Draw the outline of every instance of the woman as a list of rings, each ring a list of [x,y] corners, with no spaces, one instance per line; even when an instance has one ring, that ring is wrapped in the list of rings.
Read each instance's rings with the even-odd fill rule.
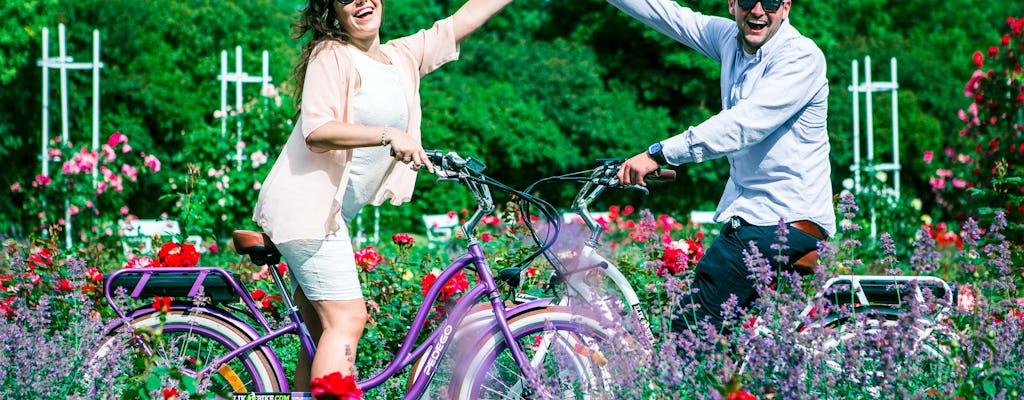
[[[512,0],[468,0],[455,14],[418,33],[381,44],[379,32],[384,12],[384,0],[309,0],[296,27],[296,37],[310,36],[296,69],[300,116],[284,148],[262,186],[253,217],[280,249],[296,282],[295,299],[318,348],[310,370],[304,368],[310,362],[301,354],[294,382],[298,390],[308,390],[310,379],[336,372],[355,375],[354,359],[367,318],[347,224],[366,203],[381,205],[386,199],[396,206],[410,199],[417,171],[421,166],[433,170],[420,141],[421,108],[418,90],[420,77],[459,57],[459,43]]]

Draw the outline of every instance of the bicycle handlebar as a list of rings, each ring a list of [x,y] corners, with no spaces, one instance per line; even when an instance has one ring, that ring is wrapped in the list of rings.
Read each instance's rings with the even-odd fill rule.
[[[586,244],[596,247],[603,230],[590,213],[588,206],[605,190],[609,188],[621,188],[639,190],[649,195],[649,191],[645,186],[633,185],[622,185],[616,175],[625,159],[603,158],[597,160],[597,167],[591,169],[543,178],[529,185],[523,192],[532,193],[534,188],[542,183],[551,182],[574,182],[583,183],[571,206],[571,210],[580,216],[592,234]],[[659,169],[644,178],[653,181],[673,181],[676,177],[676,171],[668,169]],[[529,204],[521,202],[520,207],[525,219],[530,219]],[[560,269],[560,263],[556,258],[544,253],[556,270]],[[538,233],[528,226],[530,233],[536,238]]]
[[[516,190],[484,174],[487,167],[482,161],[469,157],[463,158],[454,151],[430,150],[425,150],[429,160],[434,166],[434,172],[440,180],[454,180],[458,181],[472,192],[478,204],[477,210],[463,226],[463,231],[470,244],[478,242],[473,233],[475,228],[482,218],[495,210],[494,202],[489,188],[494,188],[517,197],[523,202],[537,206],[551,229],[548,237],[544,240],[534,236],[539,249],[513,266],[518,267],[526,265],[539,256],[546,253],[553,244],[558,234],[561,222],[557,210],[543,199],[534,196],[527,192]]]
[[[667,169],[661,169],[652,177],[648,177],[644,179],[647,179],[663,181],[675,181],[677,174],[675,170]]]
[[[553,178],[563,181],[573,181],[584,182],[591,181],[596,185],[611,188],[622,188],[639,190],[649,194],[645,187],[638,185],[622,185],[617,178],[618,171],[624,161],[623,159],[597,159],[598,166],[590,170],[582,171],[575,174],[568,174]],[[676,177],[676,171],[669,169],[659,169],[645,176],[644,180],[661,181],[674,181]],[[590,173],[590,177],[585,177],[576,174],[585,174]]]
[[[483,171],[487,168],[484,163],[471,157],[463,158],[454,151],[445,152],[440,150],[425,150],[431,163],[443,171],[445,175],[435,172],[439,177],[446,178],[457,178],[460,173],[470,174],[470,176],[483,177]],[[456,176],[450,176],[452,172]]]

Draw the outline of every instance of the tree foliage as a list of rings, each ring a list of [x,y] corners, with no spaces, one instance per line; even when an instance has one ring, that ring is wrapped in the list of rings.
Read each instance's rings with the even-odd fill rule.
[[[425,146],[453,150],[485,160],[494,176],[520,187],[541,176],[587,168],[595,158],[631,156],[657,140],[687,129],[720,111],[719,65],[641,24],[601,0],[518,0],[463,43],[461,59],[426,77],[422,83]],[[185,177],[190,160],[210,160],[211,145],[199,153],[183,135],[212,135],[218,128],[220,53],[226,50],[233,70],[235,45],[244,48],[244,72],[257,75],[261,50],[270,51],[270,71],[276,85],[288,82],[301,42],[292,38],[290,25],[304,2],[291,0],[256,0],[247,2],[120,0],[7,0],[0,8],[7,16],[0,39],[0,153],[12,166],[2,183],[29,182],[39,171],[40,95],[39,30],[64,23],[68,25],[69,53],[83,60],[91,48],[91,29],[99,29],[102,39],[102,132],[120,131],[167,162],[163,175]],[[930,170],[919,154],[948,144],[960,129],[955,99],[972,69],[964,62],[979,44],[996,40],[1006,17],[1020,10],[1016,1],[955,0],[944,2],[873,0],[794,2],[790,22],[822,48],[829,63],[833,180],[836,187],[850,175],[851,155],[851,62],[869,55],[875,60],[873,76],[888,78],[888,58],[896,57],[899,64],[899,117],[904,186],[911,193],[927,193]],[[714,208],[729,170],[724,159],[681,167],[679,182],[654,187],[653,197],[608,194],[605,205],[625,203],[683,215],[689,210]],[[455,11],[464,1],[421,2],[388,0],[383,36],[385,40],[414,32]],[[447,185],[435,185],[430,175],[422,173],[413,207],[384,208],[390,227],[413,230],[420,212],[438,213],[463,207],[469,199],[449,195]],[[90,129],[89,75],[70,73],[72,135],[87,135]],[[5,235],[24,235],[28,224],[17,198],[3,197],[0,204]],[[282,145],[288,131],[252,133],[261,126],[242,113],[248,141],[266,140],[271,148]],[[173,208],[167,203],[132,198],[131,209],[150,219]],[[682,3],[708,14],[730,17],[725,0],[695,0]],[[887,98],[875,100],[877,138],[889,137]],[[230,220],[246,214],[251,193],[232,194]],[[140,191],[166,196],[171,184],[151,184]],[[248,221],[228,221],[207,228],[220,233]],[[553,194],[555,204],[567,204],[570,188],[561,188]],[[892,150],[885,140],[876,140],[879,159],[890,156]],[[245,88],[247,102],[259,95],[254,84]],[[55,109],[51,109],[51,130],[60,121]],[[924,198],[926,209],[934,205],[932,199]],[[51,73],[51,89],[58,83]]]

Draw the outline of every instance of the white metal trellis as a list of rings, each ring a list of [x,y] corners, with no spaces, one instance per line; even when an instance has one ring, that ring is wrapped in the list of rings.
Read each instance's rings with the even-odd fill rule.
[[[862,172],[891,172],[893,176],[893,187],[896,198],[900,195],[900,173],[901,169],[899,143],[898,104],[898,96],[897,63],[895,58],[890,58],[890,66],[891,82],[873,81],[871,73],[871,56],[864,56],[864,70],[865,80],[862,84],[859,80],[859,67],[857,59],[852,61],[852,84],[847,88],[853,94],[853,117],[852,121],[853,145],[853,163],[850,168],[854,173],[854,193],[861,191]],[[892,158],[890,162],[875,162],[873,105],[872,96],[876,92],[891,92]],[[862,157],[861,150],[860,102],[860,93],[864,93],[865,105],[867,155]],[[870,210],[871,220],[870,233],[873,238],[877,234],[876,213],[873,206]]]
[[[373,210],[373,224],[371,234],[367,235],[367,230],[365,226],[363,217],[364,213],[368,207],[363,207],[357,215],[355,221],[356,234],[352,238],[355,247],[360,247],[367,243],[379,243],[380,223],[380,206],[372,206]]]
[[[37,63],[42,69],[42,123],[41,136],[42,142],[40,159],[43,176],[49,177],[49,163],[51,159],[49,152],[49,142],[50,136],[49,117],[49,69],[56,69],[60,71],[61,130],[63,144],[70,140],[68,116],[68,87],[67,70],[92,69],[93,106],[92,111],[92,151],[97,152],[99,148],[100,84],[100,69],[104,67],[100,59],[100,36],[98,30],[93,30],[93,62],[77,62],[67,55],[65,25],[59,23],[58,30],[58,37],[59,49],[58,57],[50,57],[49,32],[47,28],[42,28],[42,57]],[[65,199],[65,237],[67,249],[72,246],[72,230],[71,213],[69,201]],[[94,183],[97,177],[97,166],[94,164],[92,172]]]
[[[221,86],[220,109],[219,117],[221,118],[222,138],[226,137],[227,127],[227,121],[230,116],[228,109],[228,83],[235,83],[235,109],[236,131],[236,154],[232,157],[236,162],[236,169],[240,169],[242,161],[244,160],[242,134],[243,83],[261,83],[261,91],[266,91],[272,79],[269,73],[269,52],[264,50],[262,54],[262,72],[260,76],[251,76],[242,70],[242,49],[240,45],[235,47],[235,73],[228,73],[228,56],[227,51],[221,51],[221,72],[218,76]]]

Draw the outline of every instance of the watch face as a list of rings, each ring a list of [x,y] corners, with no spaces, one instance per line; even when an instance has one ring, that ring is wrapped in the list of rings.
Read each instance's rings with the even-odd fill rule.
[[[648,152],[649,154],[653,154],[660,153],[662,150],[662,144],[659,142],[657,142],[653,144],[648,148]]]
[[[648,156],[655,161],[660,165],[666,165],[667,161],[665,157],[662,152],[663,147],[661,142],[657,142],[648,147]]]

